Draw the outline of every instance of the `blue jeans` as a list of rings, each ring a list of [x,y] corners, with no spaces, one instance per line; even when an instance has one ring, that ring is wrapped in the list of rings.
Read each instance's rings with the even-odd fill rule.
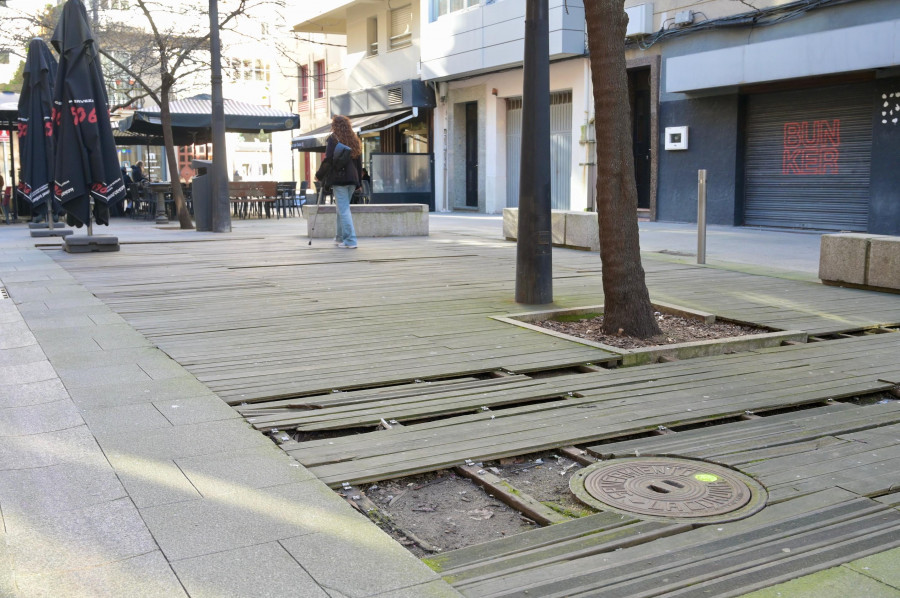
[[[333,185],[333,192],[336,204],[336,229],[335,240],[348,246],[355,247],[357,244],[357,240],[350,210],[350,203],[353,192],[355,189],[355,185]]]

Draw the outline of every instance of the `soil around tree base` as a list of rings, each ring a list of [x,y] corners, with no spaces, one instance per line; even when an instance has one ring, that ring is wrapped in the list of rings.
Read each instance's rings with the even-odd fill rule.
[[[551,319],[534,322],[534,325],[558,332],[623,349],[630,349],[669,345],[688,342],[736,337],[757,334],[769,331],[765,329],[719,321],[709,324],[699,320],[655,312],[655,317],[662,333],[653,337],[643,339],[622,334],[607,334],[602,331],[603,319],[602,315],[593,318],[573,321],[563,321]]]

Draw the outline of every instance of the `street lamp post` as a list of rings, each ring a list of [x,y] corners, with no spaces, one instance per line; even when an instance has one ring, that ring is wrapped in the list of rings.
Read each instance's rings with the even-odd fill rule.
[[[552,265],[550,141],[549,70],[549,37],[548,0],[527,0],[526,10],[522,124],[521,143],[524,150],[521,157],[515,302],[525,304],[547,304],[553,302],[552,283]]]

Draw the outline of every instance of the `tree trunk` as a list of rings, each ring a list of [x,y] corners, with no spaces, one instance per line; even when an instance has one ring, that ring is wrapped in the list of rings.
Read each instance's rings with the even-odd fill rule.
[[[631,123],[624,46],[627,21],[622,0],[587,0],[585,6],[592,76],[597,153],[597,203],[604,298],[604,332],[611,334],[621,333],[645,339],[660,332],[649,297],[641,262],[637,213],[637,194],[634,171]]]
[[[194,225],[190,214],[187,208],[182,188],[180,182],[180,176],[174,142],[174,136],[172,130],[172,121],[169,104],[170,98],[170,87],[164,83],[160,95],[160,118],[163,131],[164,146],[170,181],[172,182],[172,194],[181,229],[193,229]]]

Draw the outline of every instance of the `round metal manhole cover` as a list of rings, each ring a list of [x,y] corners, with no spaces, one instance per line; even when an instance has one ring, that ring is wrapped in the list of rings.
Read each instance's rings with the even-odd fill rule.
[[[643,519],[674,520],[683,519],[699,522],[722,522],[741,518],[756,512],[765,505],[766,491],[756,482],[747,476],[723,467],[696,460],[657,457],[620,459],[598,463],[582,470],[571,478],[570,487],[582,502],[599,509],[631,514]]]

